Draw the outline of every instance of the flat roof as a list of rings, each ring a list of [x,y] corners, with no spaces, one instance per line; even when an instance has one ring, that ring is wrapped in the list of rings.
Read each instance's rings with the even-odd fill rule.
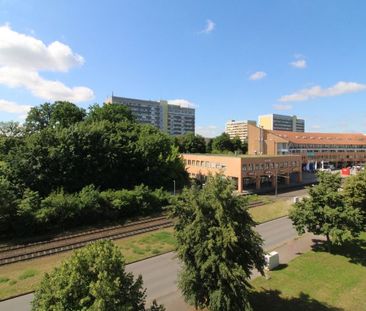
[[[272,158],[291,157],[301,157],[301,155],[288,154],[286,155],[258,155],[238,154],[221,154],[203,153],[181,153],[182,155],[201,156],[207,156],[218,157],[216,156],[223,157],[227,157],[246,158]]]
[[[292,132],[288,131],[268,130],[273,134],[280,137],[293,143],[300,144],[309,144],[332,145],[366,145],[366,136],[361,133],[329,133],[307,132]]]

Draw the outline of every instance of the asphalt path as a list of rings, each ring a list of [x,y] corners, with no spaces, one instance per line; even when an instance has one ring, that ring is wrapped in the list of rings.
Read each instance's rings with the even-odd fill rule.
[[[147,304],[150,304],[154,298],[160,303],[164,304],[167,310],[173,310],[177,311],[186,309],[185,305],[176,285],[178,275],[180,268],[179,263],[174,252],[173,252],[127,265],[126,271],[132,272],[136,275],[141,274],[143,278],[144,285],[147,289]],[[261,235],[264,240],[264,247],[266,251],[271,250],[284,243],[297,237],[297,233],[293,228],[290,220],[286,217],[278,219],[256,226],[257,232]],[[33,294],[29,294],[12,299],[0,302],[0,311],[31,311],[31,301],[33,298]]]

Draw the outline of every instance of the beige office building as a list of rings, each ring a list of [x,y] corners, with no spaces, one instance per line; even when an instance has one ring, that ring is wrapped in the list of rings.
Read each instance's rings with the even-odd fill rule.
[[[187,171],[191,177],[201,181],[205,180],[209,174],[213,175],[220,173],[234,181],[238,192],[252,188],[259,190],[265,186],[276,187],[277,183],[294,184],[302,182],[301,156],[297,155],[291,155],[259,156],[237,155],[203,154],[181,154]]]
[[[258,127],[260,127],[267,130],[286,131],[299,132],[304,132],[305,130],[305,121],[302,119],[298,119],[297,116],[291,116],[275,114],[271,114],[267,115],[260,115],[258,118]]]
[[[255,126],[256,125],[256,121],[249,120],[239,121],[231,120],[226,123],[226,125],[225,132],[231,137],[229,138],[239,137],[241,141],[246,141],[248,138],[248,124],[254,125]]]

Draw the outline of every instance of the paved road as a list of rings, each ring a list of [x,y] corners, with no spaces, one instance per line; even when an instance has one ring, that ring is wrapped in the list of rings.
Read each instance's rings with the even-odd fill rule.
[[[183,301],[176,286],[177,274],[179,270],[179,263],[175,257],[175,253],[169,253],[163,255],[128,265],[127,270],[136,274],[142,274],[148,297],[147,303],[151,303],[152,299],[157,299],[159,303],[163,303],[167,310],[173,310],[177,311],[186,309]],[[293,239],[297,236],[296,232],[292,227],[291,221],[286,217],[259,225],[256,229],[262,236],[265,242],[264,247],[266,250],[270,250],[289,240]],[[30,294],[6,301],[0,303],[0,311],[27,311],[31,310],[30,303],[34,295]]]

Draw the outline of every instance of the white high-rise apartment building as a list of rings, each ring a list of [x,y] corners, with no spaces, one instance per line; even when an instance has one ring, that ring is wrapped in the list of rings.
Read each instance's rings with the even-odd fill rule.
[[[229,138],[239,137],[241,141],[244,141],[248,139],[248,124],[255,125],[256,127],[256,121],[248,120],[239,121],[231,120],[226,123],[226,125],[225,132],[231,137]]]
[[[136,99],[113,96],[105,100],[106,104],[121,104],[127,106],[131,111],[137,122],[151,124],[171,135],[182,135],[188,132],[195,132],[195,109],[193,108],[185,107],[177,105],[173,105],[164,100],[158,101]]]

